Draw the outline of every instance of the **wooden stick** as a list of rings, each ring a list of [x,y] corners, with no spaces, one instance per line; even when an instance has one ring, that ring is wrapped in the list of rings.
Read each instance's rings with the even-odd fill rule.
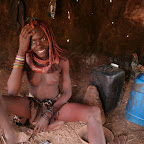
[[[4,143],[5,144],[6,144],[6,142],[3,136],[1,136],[2,140]]]

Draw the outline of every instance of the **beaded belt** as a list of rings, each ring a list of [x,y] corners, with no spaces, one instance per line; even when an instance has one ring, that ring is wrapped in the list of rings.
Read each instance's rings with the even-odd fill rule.
[[[55,103],[54,102],[58,101],[56,100],[61,96],[60,92],[55,98],[51,99],[45,99],[41,101],[37,98],[35,97],[30,93],[29,92],[29,97],[36,101],[39,105],[44,106],[51,106]]]

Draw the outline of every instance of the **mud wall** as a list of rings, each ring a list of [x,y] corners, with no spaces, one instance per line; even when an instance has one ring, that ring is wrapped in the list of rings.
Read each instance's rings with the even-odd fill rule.
[[[125,60],[126,61],[130,62],[132,58],[132,53],[137,52],[139,56],[141,64],[144,64],[143,61],[144,56],[143,51],[144,51],[143,44],[144,46],[143,38],[144,28],[141,20],[134,19],[130,18],[132,13],[136,8],[140,8],[142,4],[142,0],[98,0],[100,1],[92,0],[91,1],[85,0],[57,0],[57,3],[55,19],[52,19],[49,15],[49,4],[50,0],[39,0],[35,1],[31,0],[23,0],[24,5],[25,9],[25,19],[29,17],[36,17],[45,21],[49,23],[53,29],[57,42],[61,47],[69,50],[71,54],[79,54],[90,55],[93,53],[97,54],[98,53],[112,57],[122,64]],[[19,6],[19,15],[18,12],[18,0],[0,0],[0,21],[1,19],[0,28],[0,67],[10,67],[14,59],[18,49],[19,42],[18,40],[21,27],[20,23],[22,22],[23,7]],[[70,19],[68,19],[68,10],[70,13]],[[66,41],[69,40],[69,42]]]

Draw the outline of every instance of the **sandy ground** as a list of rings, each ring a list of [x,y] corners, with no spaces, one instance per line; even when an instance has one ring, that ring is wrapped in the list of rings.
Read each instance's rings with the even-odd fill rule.
[[[108,128],[113,132],[115,137],[122,135],[126,135],[127,137],[127,144],[143,144],[144,142],[144,127],[139,126],[126,120],[124,115],[125,113],[125,108],[128,101],[130,90],[131,92],[131,87],[134,81],[134,79],[129,79],[124,85],[123,92],[123,96],[120,105],[114,110],[108,114],[106,116],[107,122],[103,125]],[[40,144],[40,143],[48,140],[49,141],[53,144],[82,144],[82,143],[78,136],[77,132],[81,127],[85,125],[85,123],[81,122],[68,122],[63,125],[60,129],[54,131],[42,133],[35,135],[34,134],[28,142],[28,140],[31,135],[32,131],[30,128],[24,127],[19,127],[14,124],[15,123],[12,124],[17,134],[19,134],[21,141],[23,138],[24,143],[36,144]],[[71,69],[72,86],[73,90],[73,96],[72,100],[74,100],[77,94],[80,97],[75,101],[80,102],[84,94],[89,83],[89,74],[90,76],[91,67],[85,67],[87,68],[81,70],[82,72],[83,73],[77,71],[73,69]],[[0,92],[3,93],[7,93],[7,91],[3,89],[6,86],[7,80],[10,74],[10,70],[4,69],[0,69]],[[19,95],[25,95],[28,93],[26,83],[24,78],[23,80],[23,85],[21,91]]]

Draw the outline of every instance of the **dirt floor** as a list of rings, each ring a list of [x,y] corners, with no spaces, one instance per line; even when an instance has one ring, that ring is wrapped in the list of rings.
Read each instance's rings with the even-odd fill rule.
[[[112,131],[115,137],[122,135],[126,135],[127,136],[127,140],[126,144],[143,144],[144,142],[144,127],[139,126],[126,120],[124,115],[125,113],[126,104],[127,104],[132,85],[134,81],[135,80],[131,78],[125,82],[123,90],[123,96],[120,105],[114,110],[108,114],[106,116],[107,122],[103,125]],[[35,135],[33,135],[30,139],[30,137],[32,133],[32,129],[25,127],[19,127],[13,123],[14,124],[12,124],[19,138],[21,143],[39,144],[43,142],[48,140],[49,141],[53,144],[82,144],[82,143],[78,136],[77,132],[82,126],[86,125],[85,123],[81,122],[68,122],[63,125],[60,129],[53,131],[49,132],[45,132]],[[81,67],[77,67],[75,70],[72,66],[70,70],[72,82],[73,95],[71,101],[81,102],[83,96],[89,84],[89,80],[91,69],[94,65],[90,65],[85,63],[81,57]],[[4,69],[0,69],[0,93],[6,93],[8,92],[4,89],[6,85],[8,78],[10,74],[10,70],[9,70],[5,68]],[[22,88],[19,95],[23,95],[24,96],[28,94],[28,90],[27,88],[25,79],[23,79],[23,83]],[[77,100],[75,100],[76,95],[77,96],[78,96]],[[73,66],[73,64],[71,61],[71,65]]]

